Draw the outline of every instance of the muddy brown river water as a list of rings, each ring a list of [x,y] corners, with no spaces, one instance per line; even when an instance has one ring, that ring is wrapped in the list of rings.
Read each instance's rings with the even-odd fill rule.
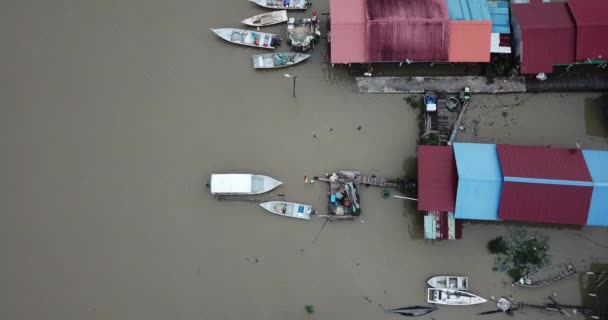
[[[430,243],[417,238],[415,207],[396,199],[382,199],[379,189],[364,188],[361,193],[364,215],[356,221],[328,224],[319,235],[324,220],[298,221],[272,216],[251,202],[216,202],[203,185],[214,172],[253,172],[270,175],[286,183],[269,198],[283,192],[287,199],[325,208],[325,185],[304,185],[303,175],[318,175],[340,169],[352,169],[383,176],[402,176],[404,160],[409,169],[416,150],[417,112],[404,104],[400,95],[360,95],[346,72],[323,63],[326,47],[317,47],[310,62],[281,72],[254,72],[249,55],[259,51],[226,44],[208,30],[212,27],[238,27],[242,18],[264,11],[245,1],[69,1],[9,0],[0,13],[0,34],[3,39],[1,85],[0,145],[2,149],[0,195],[0,319],[389,319],[399,317],[383,313],[382,308],[424,304],[425,279],[436,274],[468,274],[471,291],[487,298],[510,294],[532,303],[543,302],[545,296],[555,291],[561,303],[580,303],[578,280],[571,279],[544,290],[512,289],[505,274],[492,272],[493,260],[484,247],[489,239],[508,232],[501,224],[465,223],[463,241]],[[520,126],[479,132],[477,136],[460,135],[459,139],[517,143],[551,143],[565,146],[582,141],[592,148],[608,148],[606,137],[586,134],[585,99],[596,99],[596,94],[576,94],[563,99],[554,95],[531,99],[511,112]],[[533,228],[549,236],[553,262],[573,261],[582,271],[592,262],[607,262],[608,229],[604,228]],[[482,319],[474,313],[495,308],[491,303],[473,307],[445,307],[421,319]],[[282,73],[297,74],[297,99],[291,97],[292,83]],[[314,2],[320,13],[329,11],[327,0]],[[546,315],[529,311],[518,318],[537,319]],[[495,96],[478,97],[489,107]],[[316,313],[307,315],[304,306],[313,305]],[[269,30],[285,33],[282,25]],[[540,126],[543,139],[535,134]]]

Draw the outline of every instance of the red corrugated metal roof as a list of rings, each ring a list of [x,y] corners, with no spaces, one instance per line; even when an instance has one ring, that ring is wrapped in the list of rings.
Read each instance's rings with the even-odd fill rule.
[[[420,145],[418,148],[418,210],[423,211],[445,211],[454,212],[456,199],[457,182],[458,180],[454,154],[453,149],[449,147],[430,146]]]
[[[587,221],[587,217],[593,189],[592,187],[557,185],[514,182],[504,182],[502,191],[498,217],[504,220],[549,223],[564,224],[585,225]]]
[[[504,177],[516,177],[546,179],[584,181],[592,181],[591,176],[585,161],[582,151],[578,149],[550,148],[530,146],[502,145],[497,145],[497,150],[501,168]]]
[[[392,20],[402,21],[407,20],[411,21],[415,19],[420,19],[424,20],[433,19],[442,19],[449,20],[449,16],[446,0],[368,0],[366,3],[368,20],[381,20],[385,21]]]
[[[417,61],[447,61],[448,55],[448,28],[446,23],[421,23],[399,22],[374,22],[370,21],[367,25],[367,57],[369,62],[393,62],[410,60]]]
[[[555,64],[562,64],[575,62],[576,35],[575,24],[566,3],[544,3],[532,0],[530,3],[512,4],[512,14],[514,23],[518,24],[521,31],[520,71],[525,74],[532,74],[542,72],[551,73]]]
[[[411,0],[407,1],[399,0],[372,0],[366,1],[367,15],[367,57],[370,62],[395,61],[404,61],[408,59],[415,61],[447,61],[448,57],[449,21],[449,16],[445,0]]]
[[[590,59],[594,60],[599,59],[608,59],[608,19],[606,15],[608,12],[608,1],[604,0],[569,0],[568,3],[576,24],[577,30],[576,59],[581,60]]]

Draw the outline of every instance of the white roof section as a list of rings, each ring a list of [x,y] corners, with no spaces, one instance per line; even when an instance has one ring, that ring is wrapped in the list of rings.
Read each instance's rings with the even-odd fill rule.
[[[251,193],[252,189],[252,174],[211,174],[211,194],[220,193],[234,194],[243,193]]]
[[[498,33],[491,33],[491,52],[494,53],[511,53],[511,48],[510,46],[506,47],[500,46],[500,34]]]

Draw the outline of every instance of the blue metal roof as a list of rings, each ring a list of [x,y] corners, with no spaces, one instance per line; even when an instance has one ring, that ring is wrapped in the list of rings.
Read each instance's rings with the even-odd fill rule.
[[[454,143],[453,145],[459,179],[463,179],[489,181],[502,181],[502,173],[498,156],[497,149],[495,144],[463,143]]]
[[[447,0],[447,4],[450,18],[452,20],[491,20],[490,12],[488,6],[487,0]]]
[[[583,150],[583,155],[592,178],[592,180],[596,186],[599,185],[608,187],[608,151],[588,150]]]
[[[464,180],[460,179],[458,185],[457,198],[456,202],[455,215],[457,219],[493,220],[498,220],[498,210],[500,201],[500,197],[502,189],[502,181],[494,181]]]
[[[596,186],[593,190],[589,211],[587,219],[587,225],[608,226],[608,186],[601,187]]]
[[[545,184],[560,185],[577,186],[581,186],[594,187],[594,182],[582,181],[565,180],[553,179],[545,179],[533,178],[513,177],[505,176],[504,181],[513,182],[530,183]]]
[[[594,186],[587,222],[588,225],[604,226],[608,226],[608,151],[587,150],[583,150],[583,155],[592,178]]]
[[[455,214],[457,219],[498,220],[498,212],[503,179],[497,152],[496,145],[492,144],[464,143],[454,143],[453,147],[459,179],[456,202]]]
[[[492,33],[510,34],[511,32],[510,26],[509,5],[508,1],[498,0],[489,0],[487,1],[492,22]]]

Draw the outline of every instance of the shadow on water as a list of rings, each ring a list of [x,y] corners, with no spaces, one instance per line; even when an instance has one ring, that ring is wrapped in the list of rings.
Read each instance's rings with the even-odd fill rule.
[[[604,137],[608,138],[608,95],[603,95],[599,97],[594,99],[590,98],[585,98],[585,115],[586,133],[591,136],[597,136]]]
[[[424,217],[423,213],[417,210],[417,202],[413,201],[404,201],[403,208],[403,215],[409,220],[408,231],[412,240],[420,240],[424,238]]]
[[[417,157],[407,157],[403,162],[402,167],[404,171],[406,177],[413,179],[417,179]]]

